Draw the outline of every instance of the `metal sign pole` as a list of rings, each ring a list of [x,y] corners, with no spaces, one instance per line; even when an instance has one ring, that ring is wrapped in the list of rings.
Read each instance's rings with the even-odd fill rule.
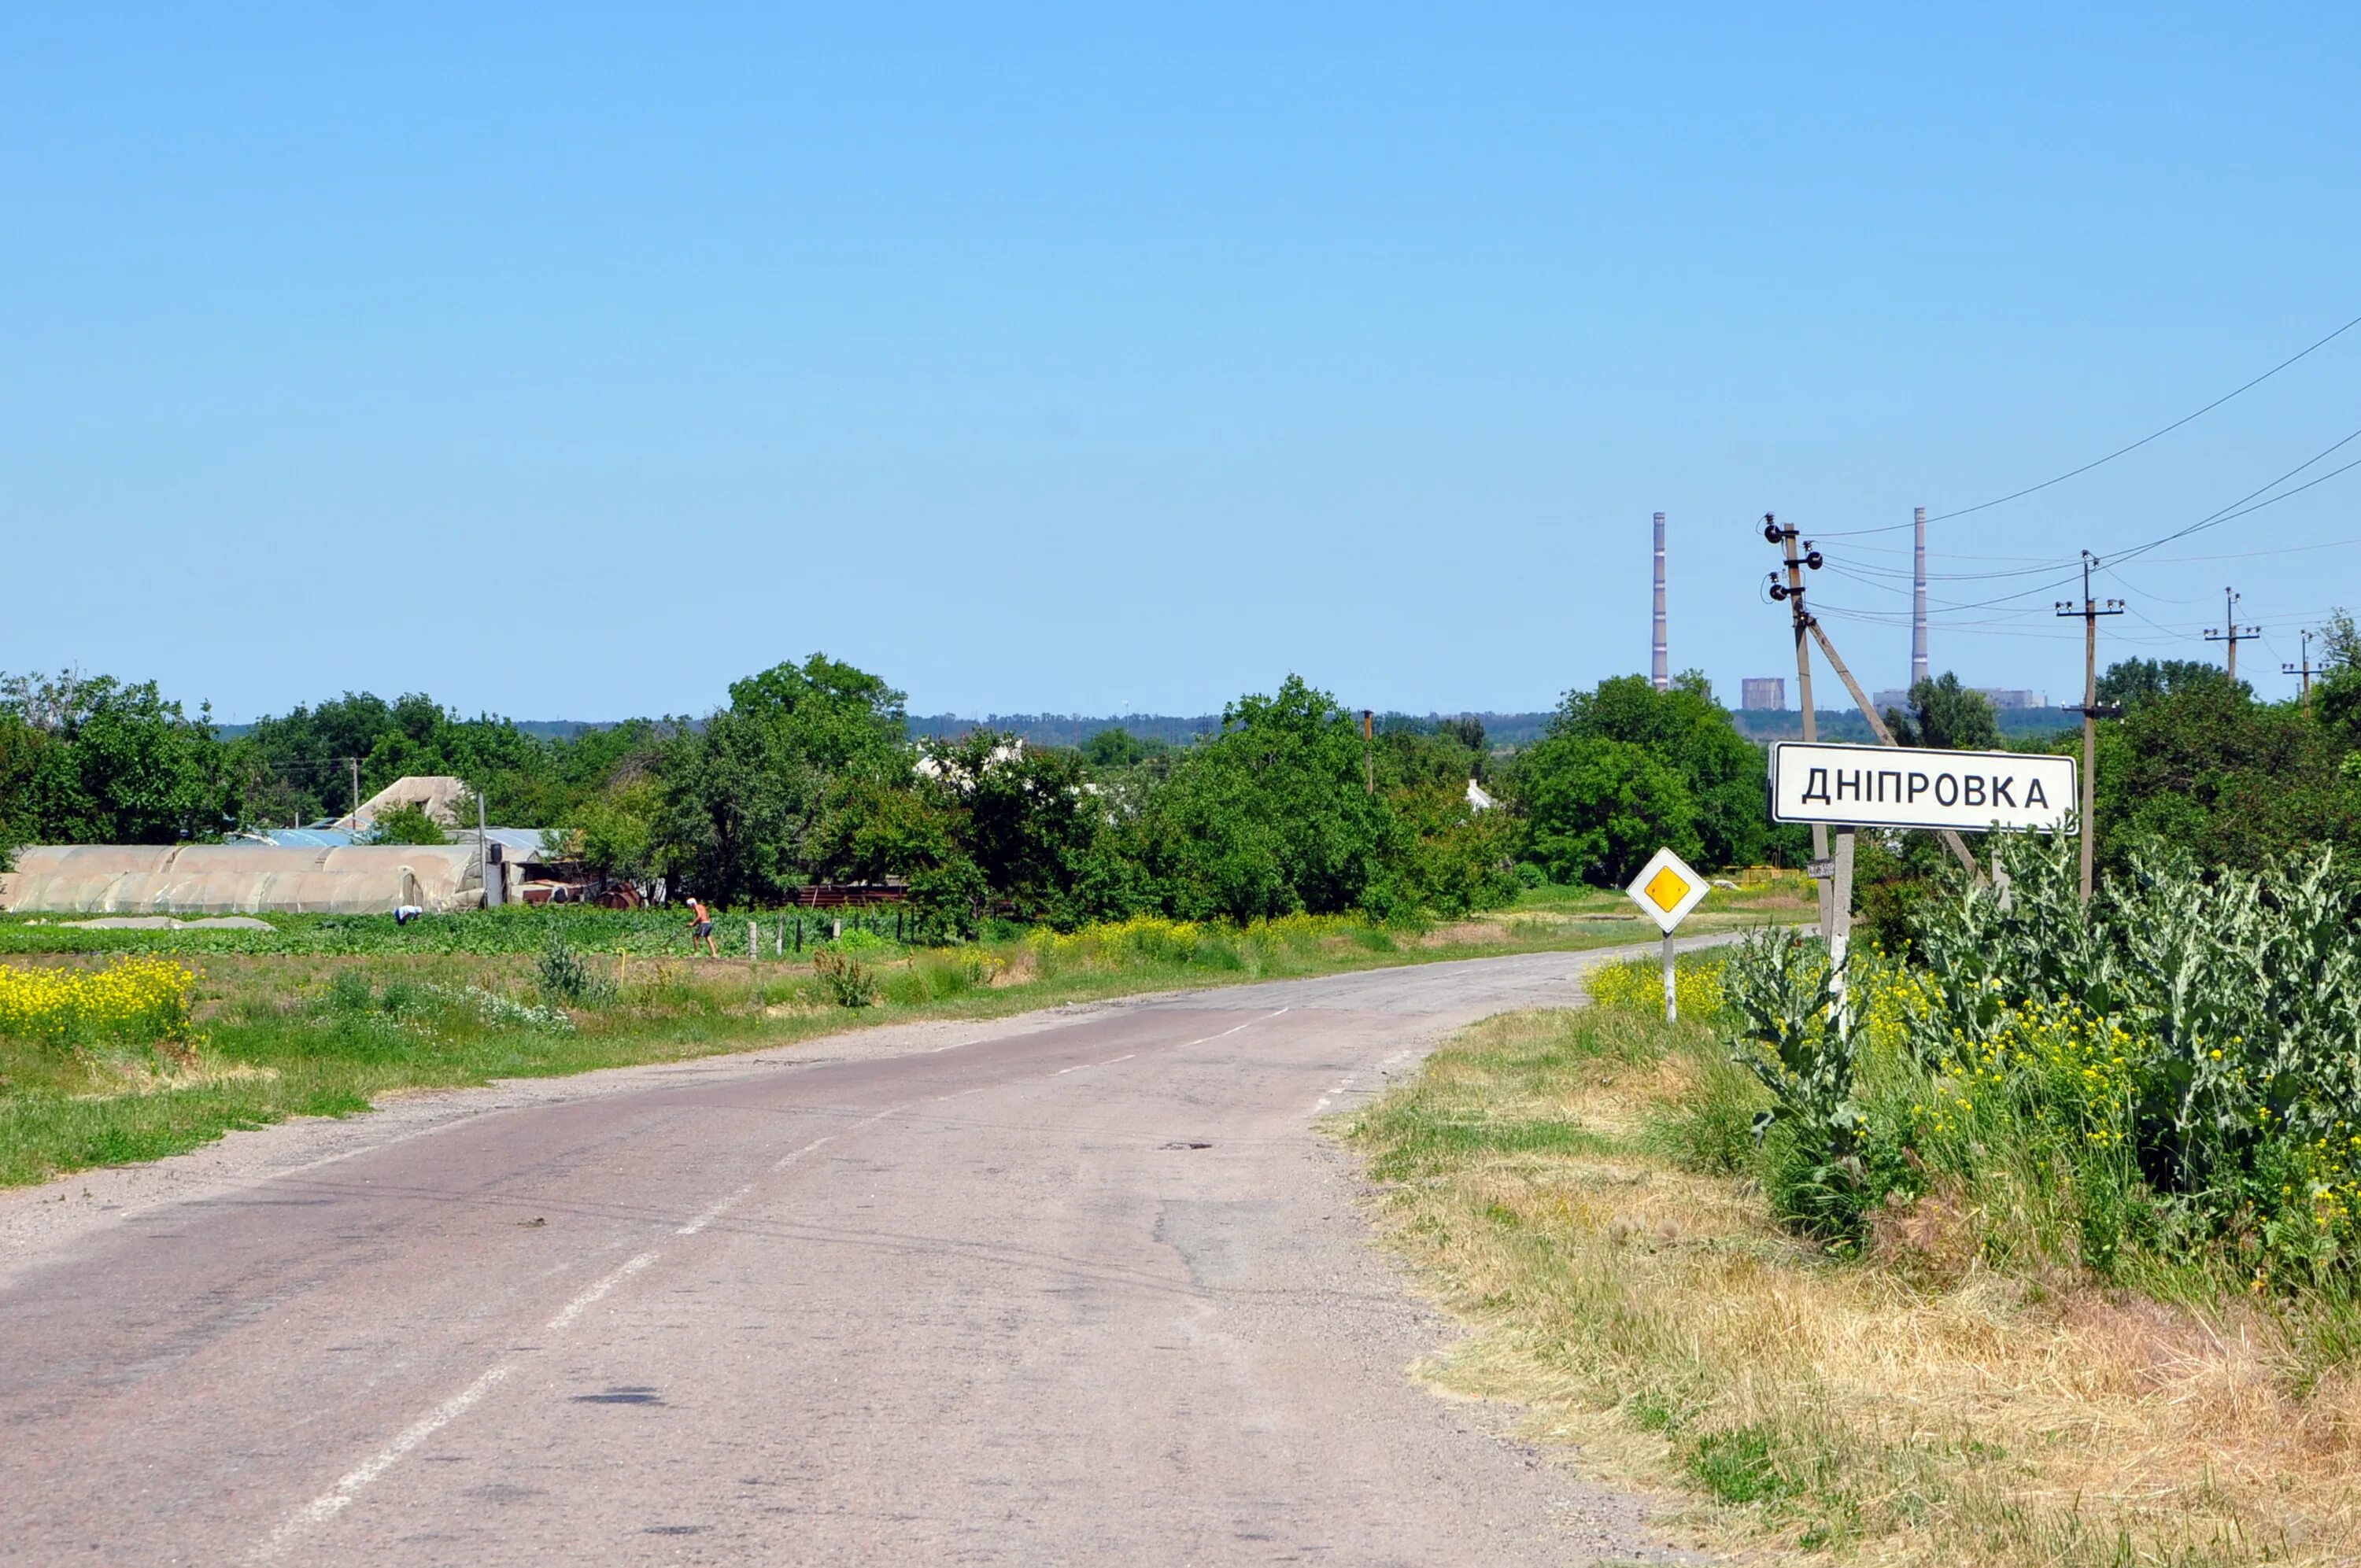
[[[1666,1022],[1673,1023],[1677,1021],[1677,1012],[1675,950],[1673,933],[1667,929],[1663,936],[1662,952],[1664,992]]]

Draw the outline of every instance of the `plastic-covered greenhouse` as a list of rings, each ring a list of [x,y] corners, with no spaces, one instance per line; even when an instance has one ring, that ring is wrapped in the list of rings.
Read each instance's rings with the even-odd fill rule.
[[[0,909],[14,912],[112,914],[387,913],[403,905],[438,913],[483,904],[481,862],[472,841],[450,846],[354,845],[321,847],[280,847],[247,844],[30,847],[17,852],[15,872],[0,876]]]

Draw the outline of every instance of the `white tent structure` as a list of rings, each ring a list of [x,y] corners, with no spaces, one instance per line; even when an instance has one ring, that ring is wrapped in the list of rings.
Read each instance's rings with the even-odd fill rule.
[[[0,875],[0,911],[135,915],[300,913],[375,914],[409,905],[432,913],[479,906],[484,901],[481,862],[472,834],[464,842],[446,846],[384,846],[278,847],[245,843],[158,846],[38,846],[18,851],[15,872]]]

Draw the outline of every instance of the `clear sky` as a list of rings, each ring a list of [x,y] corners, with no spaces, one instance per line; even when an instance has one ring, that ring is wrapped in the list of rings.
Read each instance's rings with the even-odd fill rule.
[[[1518,710],[1647,662],[1649,513],[1672,516],[1672,651],[1734,702],[1739,676],[1792,672],[1782,612],[1760,598],[1766,508],[1828,536],[1974,505],[2076,466],[2178,419],[2361,314],[2361,7],[2313,6],[1193,6],[1149,20],[1123,6],[614,7],[32,6],[0,8],[0,488],[6,542],[0,670],[67,665],[145,678],[236,719],[361,687],[539,718],[706,710],[737,674],[818,649],[886,674],[920,711],[1203,711],[1298,670],[1356,707]],[[1938,572],[1982,572],[2129,547],[2209,515],[2361,427],[2361,327],[2217,411],[2085,477],[1936,527]],[[2108,624],[2109,651],[2202,657],[2227,582],[2270,636],[2242,674],[2297,657],[2296,629],[2361,598],[2361,544],[2194,561],[2361,538],[2361,469],[2102,578],[2140,613]],[[2055,623],[2040,576],[1938,583],[1938,600],[2029,598],[1938,616],[1934,656],[1977,684],[2079,689],[2079,629]],[[1815,586],[1848,657],[1873,685],[1905,674],[1907,630],[1834,614],[1905,609],[1907,589],[1822,573]],[[1906,566],[1906,532],[1823,543],[1840,565]],[[2359,440],[2290,483],[2361,456]]]

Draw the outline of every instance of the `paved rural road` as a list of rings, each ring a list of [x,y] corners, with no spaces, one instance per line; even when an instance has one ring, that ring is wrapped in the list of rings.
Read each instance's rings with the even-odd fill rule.
[[[1407,1069],[1447,1027],[1503,1008],[1571,1001],[1593,956],[1543,954],[1271,983],[1031,1015],[1007,1024],[880,1029],[771,1053],[435,1097],[357,1122],[272,1128],[161,1167],[80,1177],[0,1203],[0,1559],[45,1563],[1554,1563],[1661,1556],[1642,1504],[1591,1487],[1505,1436],[1506,1414],[1433,1396],[1404,1370],[1452,1337],[1372,1245],[1355,1165],[1313,1128]]]

